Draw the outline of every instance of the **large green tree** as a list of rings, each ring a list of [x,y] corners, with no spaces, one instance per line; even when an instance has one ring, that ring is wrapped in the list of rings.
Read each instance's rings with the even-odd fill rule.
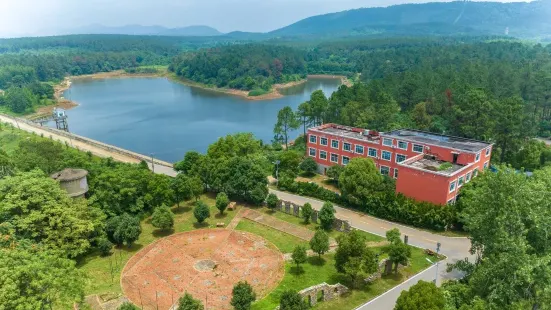
[[[358,157],[351,160],[339,177],[339,184],[343,197],[355,205],[360,205],[371,197],[375,193],[381,191],[383,187],[384,177],[380,174],[372,160],[368,158],[360,158]]]
[[[174,224],[174,214],[170,208],[164,205],[161,206],[156,208],[153,213],[151,219],[151,224],[155,227],[162,230],[169,230],[173,228]]]
[[[256,294],[251,286],[248,282],[244,281],[240,281],[233,287],[232,294],[232,298],[230,304],[237,310],[248,310],[251,308],[251,304],[256,300]]]
[[[426,282],[421,280],[408,290],[402,292],[397,300],[394,310],[436,310],[445,309],[446,301],[443,293],[431,282]]]
[[[200,300],[194,299],[192,295],[186,292],[183,296],[179,298],[177,310],[202,310],[205,308]]]
[[[287,149],[289,145],[289,135],[291,131],[299,128],[300,124],[296,116],[291,107],[287,106],[279,110],[277,117],[277,121],[274,128],[274,134],[278,135],[282,137]]]

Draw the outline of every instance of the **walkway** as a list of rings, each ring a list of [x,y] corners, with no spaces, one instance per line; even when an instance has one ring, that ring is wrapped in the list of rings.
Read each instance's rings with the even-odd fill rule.
[[[304,228],[276,218],[272,216],[264,214],[255,210],[248,209],[244,212],[243,217],[250,220],[269,227],[291,235],[306,241],[310,241],[314,235],[314,231]]]

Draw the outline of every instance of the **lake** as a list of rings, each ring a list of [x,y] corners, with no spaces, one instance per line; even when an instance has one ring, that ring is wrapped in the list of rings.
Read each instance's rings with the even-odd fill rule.
[[[204,153],[211,144],[221,137],[238,132],[252,132],[257,137],[269,144],[273,138],[273,128],[277,118],[278,111],[286,105],[296,109],[300,103],[308,100],[313,91],[320,89],[328,96],[340,86],[340,79],[309,79],[306,83],[285,90],[286,97],[263,101],[251,101],[238,97],[187,86],[164,78],[122,78],[120,79],[107,79],[75,80],[70,89],[64,93],[64,97],[79,103],[78,107],[67,111],[70,132],[147,155],[153,154],[157,158],[171,162],[181,160],[186,152],[193,150]]]

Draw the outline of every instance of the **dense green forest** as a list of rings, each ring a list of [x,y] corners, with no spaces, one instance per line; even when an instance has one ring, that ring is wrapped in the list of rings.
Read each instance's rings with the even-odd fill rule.
[[[197,51],[193,53],[186,53],[174,58],[169,70],[184,78],[205,84],[244,90],[252,90],[256,88],[267,91],[271,89],[273,84],[300,80],[306,76],[306,64],[303,51],[283,46],[258,44],[252,45],[245,45],[236,45]]]

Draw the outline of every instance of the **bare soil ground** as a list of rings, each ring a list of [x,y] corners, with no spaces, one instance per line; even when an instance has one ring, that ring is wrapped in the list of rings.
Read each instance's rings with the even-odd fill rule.
[[[284,275],[284,266],[283,255],[271,244],[259,236],[240,231],[232,231],[225,229],[201,229],[193,231],[172,235],[149,245],[129,260],[122,273],[121,284],[125,295],[136,305],[145,309],[170,309],[180,296],[187,292],[203,302],[205,309],[230,309],[231,294],[234,284],[241,280],[245,280],[253,286],[258,298],[262,298],[278,285]],[[197,269],[197,264],[202,265],[202,261],[211,261],[215,263],[214,269],[202,268]]]

